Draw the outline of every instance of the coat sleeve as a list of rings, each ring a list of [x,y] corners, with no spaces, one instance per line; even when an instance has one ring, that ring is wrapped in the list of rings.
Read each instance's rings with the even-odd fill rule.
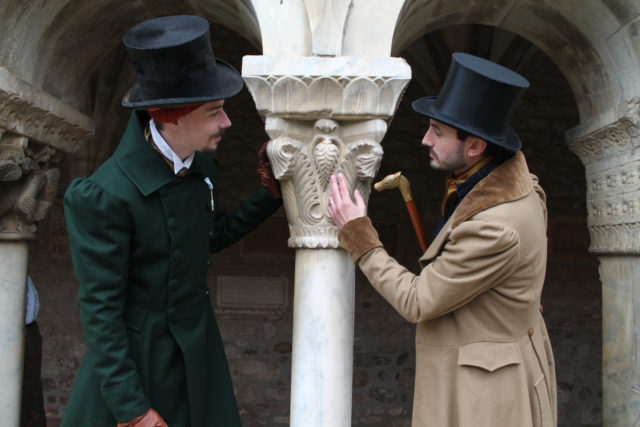
[[[375,289],[408,321],[416,323],[425,321],[438,317],[455,310],[499,283],[513,272],[519,256],[519,241],[517,233],[510,228],[503,225],[476,220],[470,220],[461,224],[452,231],[442,253],[416,275],[409,271],[388,255],[383,247],[375,247],[359,258],[358,265]]]
[[[258,191],[248,198],[241,202],[240,206],[231,212],[226,212],[221,209],[217,208],[214,218],[213,232],[210,239],[210,252],[217,252],[234,243],[256,228],[276,211],[282,204],[282,199],[277,199],[270,196],[266,188],[261,187]]]
[[[80,313],[91,362],[100,387],[103,398],[118,422],[127,422],[144,413],[151,407],[143,390],[137,367],[129,355],[129,343],[124,321],[124,308],[127,283],[129,258],[129,244],[132,225],[129,214],[125,207],[90,179],[76,179],[69,187],[64,197],[65,213],[73,262],[79,284]]]

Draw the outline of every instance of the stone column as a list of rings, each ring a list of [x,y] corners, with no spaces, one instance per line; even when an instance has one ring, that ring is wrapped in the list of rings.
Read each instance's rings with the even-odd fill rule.
[[[314,57],[249,57],[243,60],[243,76],[266,123],[266,130],[271,139],[267,151],[276,177],[280,180],[290,231],[289,247],[297,248],[295,274],[291,409],[291,427],[342,427],[351,425],[354,297],[354,266],[344,251],[339,249],[336,228],[327,214],[327,203],[330,192],[329,177],[339,171],[345,175],[352,191],[357,187],[366,201],[383,153],[380,143],[387,129],[387,121],[393,114],[410,76],[410,68],[403,59],[394,58]]]
[[[56,150],[73,153],[91,138],[94,130],[94,123],[90,118],[59,99],[17,76],[9,70],[0,66],[0,380],[0,424],[9,427],[18,427],[21,402],[24,318],[24,310],[28,254],[28,241],[35,237],[37,222],[44,218],[55,197],[59,174],[58,169],[49,168],[55,161]]]
[[[0,400],[0,417],[3,425],[18,427],[20,419],[24,340],[25,300],[28,254],[28,241],[35,237],[36,223],[44,217],[54,199],[59,175],[58,169],[50,169],[49,164],[56,151],[52,148],[30,144],[27,137],[11,133],[6,133],[2,130],[0,134],[0,313]]]
[[[634,100],[609,116],[603,116],[568,133],[571,150],[578,154],[586,168],[588,221],[591,240],[590,251],[598,255],[600,262],[600,276],[603,288],[603,425],[619,427],[636,425],[640,416],[640,372],[639,368],[640,344],[640,248],[640,155],[640,102]]]

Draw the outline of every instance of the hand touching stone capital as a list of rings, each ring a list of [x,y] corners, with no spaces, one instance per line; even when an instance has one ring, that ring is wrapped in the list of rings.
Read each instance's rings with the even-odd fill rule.
[[[357,218],[366,216],[367,212],[367,207],[361,195],[357,189],[353,192],[354,200],[350,197],[348,186],[343,174],[331,175],[330,181],[332,190],[332,194],[329,200],[328,212],[336,226],[340,228],[348,222]]]

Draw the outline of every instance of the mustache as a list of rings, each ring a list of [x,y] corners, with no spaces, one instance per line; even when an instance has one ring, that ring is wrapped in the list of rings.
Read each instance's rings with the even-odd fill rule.
[[[226,130],[227,129],[221,129],[216,133],[211,135],[210,138],[211,139],[218,137],[222,137],[224,134]]]

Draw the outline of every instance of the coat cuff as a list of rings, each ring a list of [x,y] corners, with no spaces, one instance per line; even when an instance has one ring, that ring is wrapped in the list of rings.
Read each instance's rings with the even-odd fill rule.
[[[123,423],[128,422],[146,413],[151,407],[151,406],[141,386],[138,375],[134,375],[128,379],[115,385],[101,389],[102,395],[108,407],[109,407],[118,423]]]
[[[339,231],[338,236],[341,246],[347,251],[354,263],[357,263],[360,258],[366,253],[373,249],[383,246],[379,239],[378,233],[373,226],[369,217],[364,216],[353,220],[346,223]]]

